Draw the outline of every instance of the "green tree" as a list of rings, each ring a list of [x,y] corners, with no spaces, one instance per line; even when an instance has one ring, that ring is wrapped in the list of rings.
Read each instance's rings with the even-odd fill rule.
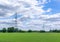
[[[6,32],[6,28],[3,28],[2,31],[3,32],[5,33]]]
[[[15,28],[13,27],[9,27],[7,30],[7,32],[14,32]]]
[[[28,32],[32,32],[32,30],[28,30]]]
[[[40,32],[45,33],[43,32],[47,32],[44,30],[40,30]]]
[[[15,27],[14,32],[18,32],[18,28],[16,28]]]
[[[20,29],[19,32],[23,33],[27,32],[25,31]]]

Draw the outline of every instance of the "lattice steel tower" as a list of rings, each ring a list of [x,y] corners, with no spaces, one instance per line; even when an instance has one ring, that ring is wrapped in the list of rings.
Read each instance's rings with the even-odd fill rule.
[[[17,11],[15,14],[15,28],[19,27],[17,25]]]

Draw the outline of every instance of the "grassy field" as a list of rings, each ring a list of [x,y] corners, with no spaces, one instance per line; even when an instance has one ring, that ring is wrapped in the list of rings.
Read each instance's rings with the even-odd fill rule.
[[[0,42],[60,42],[60,33],[0,33]]]

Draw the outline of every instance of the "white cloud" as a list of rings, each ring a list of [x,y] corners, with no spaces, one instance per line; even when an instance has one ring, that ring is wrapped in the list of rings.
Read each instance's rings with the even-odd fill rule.
[[[46,25],[45,27],[48,27],[51,26],[53,28],[55,26],[55,24],[57,24],[60,23],[60,22],[55,22],[54,21],[52,22],[52,20],[55,20],[58,21],[57,18],[60,18],[60,13],[57,14],[49,15],[49,14],[48,15],[45,14],[45,15],[42,15],[47,12],[51,12],[52,10],[51,8],[48,8],[46,11],[43,9],[44,6],[43,6],[43,4],[46,4],[51,1],[50,0],[48,1],[47,0],[41,0],[39,2],[35,0],[0,0],[0,13],[1,13],[0,15],[3,17],[4,16],[4,17],[10,17],[10,16],[14,15],[15,12],[17,12],[18,13],[18,15],[23,15],[18,18],[18,22],[19,24],[18,25],[19,27],[23,27],[23,30],[24,28],[27,29],[27,28],[30,29],[31,28],[31,29],[41,29],[42,28],[42,26],[44,24]],[[7,23],[11,22],[10,23],[13,23],[15,21],[15,19],[12,19],[12,20],[9,19]],[[5,20],[2,20],[4,22],[5,21],[6,22],[7,20],[6,21]],[[3,13],[3,15],[1,15]],[[53,18],[55,18],[53,19]],[[51,23],[53,23],[51,24]],[[48,25],[48,24],[50,24]],[[40,6],[39,6],[40,5]],[[52,20],[51,19],[52,19]],[[10,26],[10,25],[9,26]],[[39,28],[40,27],[40,28]]]
[[[44,6],[42,5],[40,7],[38,7],[39,4],[42,4],[42,3],[45,4],[47,2],[46,0],[42,0],[42,1],[40,1],[41,3],[38,3],[38,1],[35,0],[5,0],[5,1],[4,0],[0,0],[0,4],[1,5],[0,8],[2,11],[8,11],[3,13],[9,13],[12,12],[11,14],[13,14],[13,12],[19,12],[20,13],[29,15],[28,14],[35,14],[36,15],[36,14],[41,14],[43,13],[46,12],[46,11],[44,11],[42,8],[43,8]],[[47,11],[50,11],[50,9],[48,10]],[[3,14],[4,15],[4,14]],[[7,14],[6,15],[7,15]],[[6,17],[7,17],[7,16]]]

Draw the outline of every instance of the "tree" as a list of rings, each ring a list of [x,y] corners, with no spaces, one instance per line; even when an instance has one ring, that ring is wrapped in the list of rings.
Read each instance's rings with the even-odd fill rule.
[[[56,30],[51,30],[48,32],[60,32],[60,30],[54,29]]]
[[[6,28],[3,28],[2,31],[3,32],[5,33],[6,32]]]
[[[23,33],[27,31],[25,31],[20,29],[20,30],[18,31]]]
[[[44,30],[40,30],[41,33],[42,31],[42,33],[46,31]]]
[[[28,30],[28,32],[32,32],[32,30]]]
[[[18,32],[18,28],[16,28],[15,27],[14,32]]]
[[[22,32],[21,28],[19,31],[20,32]]]
[[[7,32],[14,32],[15,28],[14,30],[14,27],[9,27],[7,30]]]

